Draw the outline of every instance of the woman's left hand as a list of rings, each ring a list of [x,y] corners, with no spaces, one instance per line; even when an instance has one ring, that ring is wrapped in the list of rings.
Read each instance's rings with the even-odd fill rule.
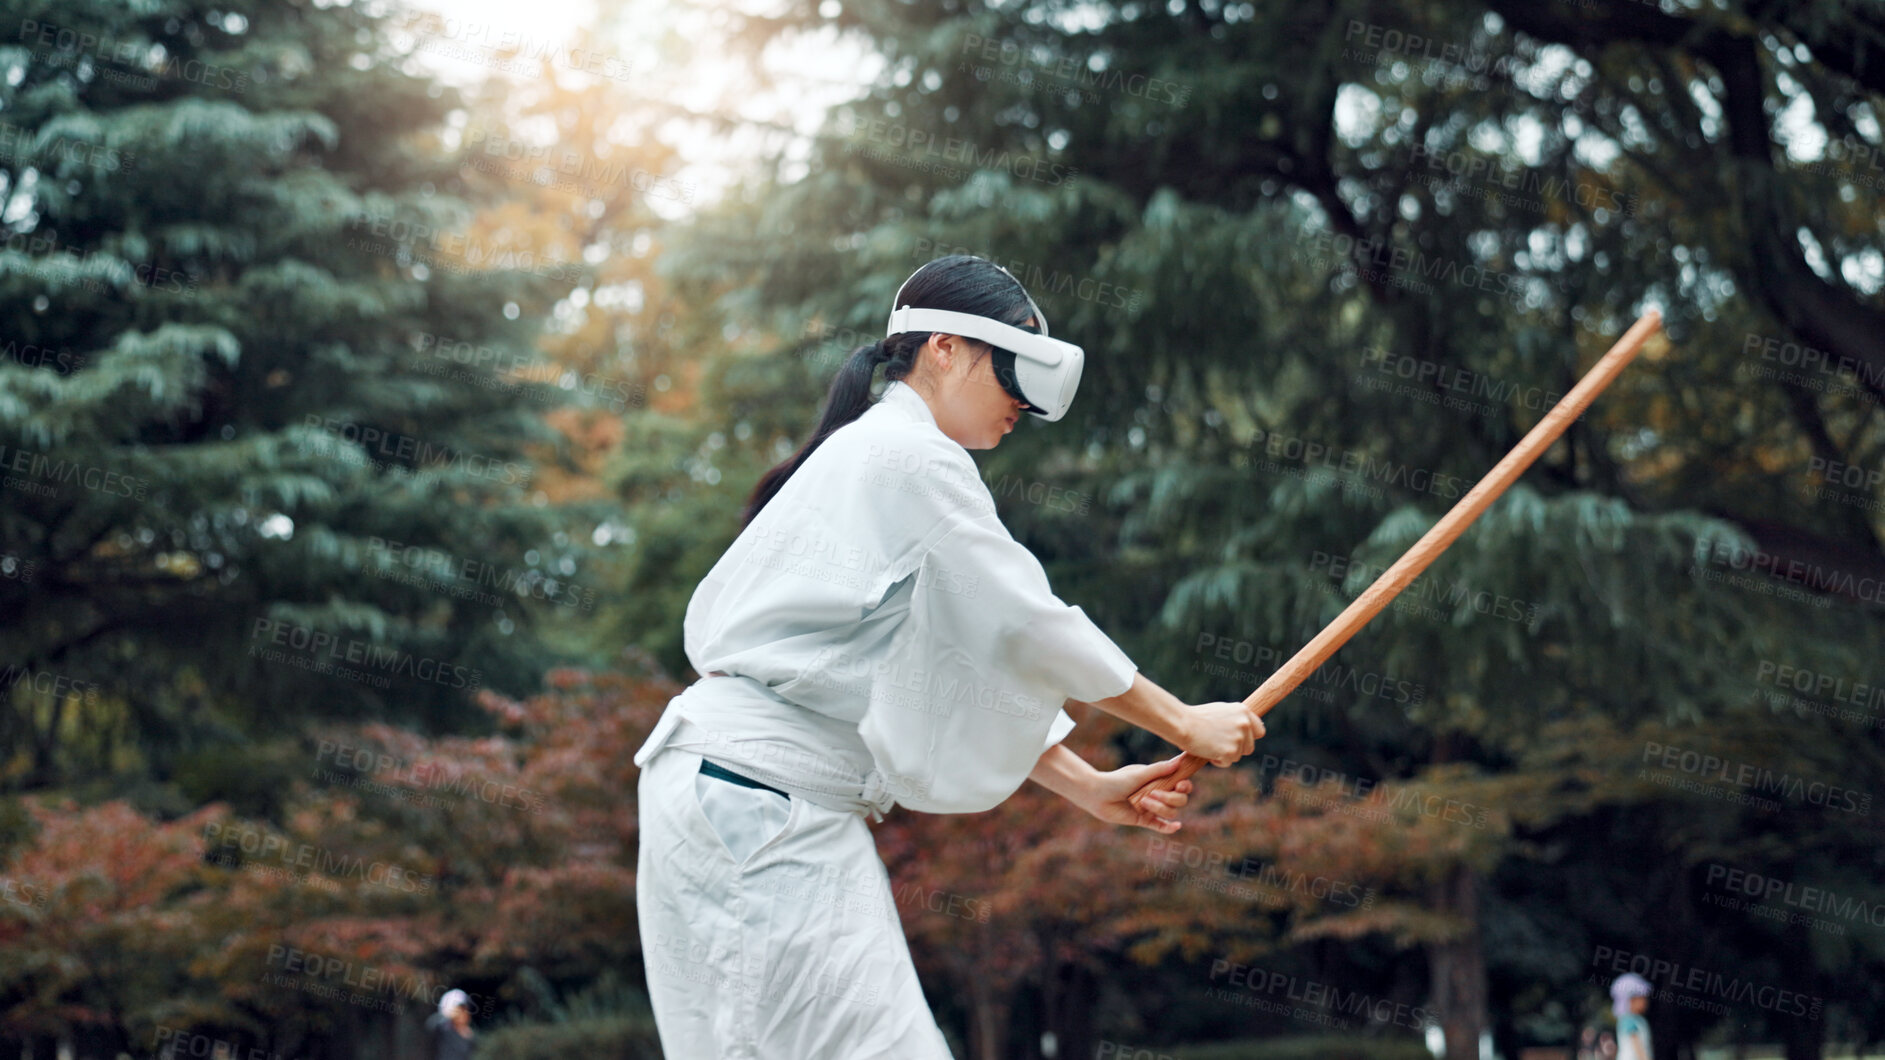
[[[1178,831],[1183,825],[1176,819],[1179,811],[1186,805],[1193,786],[1190,780],[1181,780],[1173,791],[1151,792],[1142,800],[1145,810],[1136,809],[1128,800],[1131,795],[1149,782],[1173,772],[1182,758],[1181,754],[1161,763],[1125,766],[1112,771],[1098,774],[1081,807],[1100,820],[1122,825],[1143,827],[1168,834]]]

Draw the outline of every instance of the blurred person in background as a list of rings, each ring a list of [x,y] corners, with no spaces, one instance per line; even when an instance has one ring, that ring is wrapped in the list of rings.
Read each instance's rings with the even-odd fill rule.
[[[1613,1001],[1613,1010],[1617,1018],[1617,1060],[1652,1060],[1653,1054],[1649,1029],[1645,1016],[1652,987],[1646,980],[1634,973],[1624,973],[1611,984],[1610,991]]]
[[[441,996],[437,1012],[427,1019],[427,1028],[432,1038],[431,1060],[470,1060],[475,1032],[471,1028],[471,1008],[469,996],[461,989],[450,989]]]

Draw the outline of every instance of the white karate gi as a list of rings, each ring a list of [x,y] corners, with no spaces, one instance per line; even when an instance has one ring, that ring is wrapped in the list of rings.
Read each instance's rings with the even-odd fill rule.
[[[729,548],[695,591],[684,618],[684,650],[702,678],[674,699],[634,761],[641,767],[637,903],[650,990],[665,1053],[672,1059],[889,1057],[908,1060],[950,1057],[917,983],[884,869],[865,822],[898,803],[929,813],[977,812],[997,805],[1023,783],[1040,755],[1074,727],[1061,704],[1119,696],[1131,686],[1136,666],[1081,610],[1055,597],[1037,559],[1008,534],[968,452],[940,431],[924,400],[903,382],[891,382],[878,403],[822,443]],[[791,799],[698,774],[702,756],[792,795]]]

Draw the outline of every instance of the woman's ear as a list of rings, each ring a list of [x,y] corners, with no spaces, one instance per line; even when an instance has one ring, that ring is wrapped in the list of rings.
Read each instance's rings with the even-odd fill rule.
[[[957,363],[970,355],[973,345],[973,341],[961,336],[938,332],[931,334],[925,346],[934,350],[935,366],[941,374],[948,375],[960,370]]]

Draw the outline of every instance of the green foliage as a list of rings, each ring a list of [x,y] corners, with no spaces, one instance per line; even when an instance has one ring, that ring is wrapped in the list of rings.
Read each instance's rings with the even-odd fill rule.
[[[271,800],[234,759],[246,742],[295,732],[307,719],[377,717],[427,727],[481,723],[465,694],[480,687],[528,689],[559,656],[537,634],[586,565],[593,509],[549,507],[536,482],[561,438],[539,419],[545,394],[500,379],[500,366],[442,361],[441,343],[527,348],[560,280],[501,269],[487,241],[453,257],[476,204],[436,134],[460,97],[407,72],[379,15],[362,6],[160,0],[142,5],[16,1],[0,4],[0,21],[18,29],[0,50],[7,137],[0,170],[8,206],[0,255],[0,455],[9,471],[0,502],[0,553],[13,576],[0,580],[0,788],[45,790],[84,776],[157,807],[174,772],[193,800],[227,796],[256,809]],[[365,677],[321,672],[338,664]]]
[[[1172,1047],[1168,1052],[1178,1060],[1431,1060],[1432,1055],[1420,1040],[1410,1038],[1306,1037],[1262,1039]]]
[[[307,754],[294,741],[280,740],[247,745],[238,749],[221,745],[208,746],[180,755],[175,763],[174,782],[180,794],[193,806],[219,800],[227,804],[233,814],[250,819],[279,819],[294,781],[309,775]]]
[[[808,431],[835,354],[877,336],[889,294],[921,262],[958,249],[994,257],[1030,286],[1054,326],[1089,352],[1079,400],[1061,423],[1026,425],[978,460],[989,480],[1041,481],[1093,500],[1081,515],[1006,497],[1002,518],[1043,559],[1059,594],[1092,614],[1152,678],[1187,700],[1240,699],[1336,615],[1511,449],[1646,305],[1661,308],[1667,331],[1463,538],[1323,669],[1421,690],[1403,698],[1310,683],[1273,713],[1261,751],[1277,760],[1486,807],[1491,825],[1448,845],[1456,867],[1485,874],[1498,931],[1473,932],[1467,981],[1525,980],[1524,997],[1592,999],[1586,964],[1596,944],[1693,957],[1722,968],[1803,966],[1848,1019],[1869,1011],[1870,947],[1803,943],[1772,925],[1703,911],[1701,874],[1721,860],[1791,878],[1838,876],[1821,857],[1881,868],[1878,818],[1790,805],[1770,816],[1638,777],[1647,746],[1662,743],[1863,789],[1885,770],[1885,729],[1780,695],[1770,676],[1782,665],[1875,687],[1885,496],[1876,486],[1806,503],[1828,463],[1873,468],[1885,452],[1875,266],[1885,230],[1861,165],[1797,167],[1764,114],[1803,104],[1837,137],[1879,107],[1879,63],[1837,43],[1880,31],[1875,15],[1802,4],[1708,6],[1377,3],[1116,5],[1071,14],[1060,6],[845,4],[837,14],[804,0],[753,34],[838,25],[860,32],[889,62],[883,77],[829,115],[804,170],[762,174],[677,241],[669,263],[708,347],[694,427],[726,442],[705,455],[725,484],[677,480],[666,502],[709,517],[715,543],[730,535],[736,496]],[[1383,904],[1368,917],[1303,917],[1295,938],[1377,931],[1405,942],[1458,914],[1436,890],[1446,868],[1416,859],[1381,878]],[[1849,368],[1802,382],[1762,370],[1758,340],[1776,335],[1837,349]],[[1166,79],[1186,90],[1183,105],[1110,86],[1108,74]],[[1317,848],[1321,857],[1381,869],[1366,845]],[[1640,859],[1613,858],[1611,828],[1643,833]],[[1748,569],[1754,555],[1800,572],[1791,580]],[[1815,239],[1838,267],[1801,263]],[[1217,666],[1213,645],[1235,646],[1241,665]],[[1150,738],[1127,741],[1141,760],[1164,750]],[[1275,794],[1277,767],[1246,766]],[[1385,39],[1435,43],[1401,55]],[[678,606],[654,630],[679,629]]]
[[[645,995],[625,985],[610,969],[589,986],[558,1000],[552,987],[528,968],[519,974],[544,998],[546,1020],[513,1023],[479,1035],[475,1055],[482,1060],[556,1060],[572,1056],[607,1058],[614,1060],[660,1060],[662,1054],[652,1012]]]
[[[475,1054],[481,1060],[557,1060],[577,1056],[599,1060],[659,1060],[663,1056],[652,1017],[606,1016],[561,1023],[519,1025],[480,1034]]]
[[[373,6],[254,0],[0,1],[0,190],[0,749],[0,787],[128,796],[142,808],[54,809],[35,825],[0,801],[0,849],[48,904],[0,908],[0,989],[11,1025],[50,1035],[96,1008],[141,1031],[160,1018],[266,1034],[334,1029],[299,996],[252,994],[262,952],[288,934],[504,983],[525,959],[567,985],[633,958],[631,752],[670,689],[531,716],[551,754],[522,768],[503,741],[433,743],[412,729],[484,726],[457,684],[404,677],[378,688],[251,655],[269,621],[478,672],[479,685],[528,688],[560,653],[539,636],[570,579],[613,578],[594,641],[639,646],[682,675],[681,612],[732,536],[753,480],[802,441],[838,359],[879,333],[890,292],[923,260],[963,248],[1011,267],[1090,360],[1073,414],[976,456],[1011,528],[1150,676],[1188,700],[1240,698],[1344,607],[1530,428],[1644,305],[1661,306],[1669,331],[1452,550],[1274,715],[1259,757],[1217,785],[1215,852],[1331,871],[1379,893],[1366,911],[1284,904],[1220,932],[1189,907],[1137,906],[1096,884],[1074,901],[1002,889],[1040,939],[916,930],[918,959],[978,988],[970,1040],[1000,1056],[995,989],[1073,969],[1097,980],[1163,934],[1183,939],[1167,969],[1192,983],[1210,948],[1280,938],[1320,981],[1352,981],[1423,948],[1407,972],[1486,986],[1502,1050],[1520,1014],[1601,1012],[1590,955],[1609,945],[1827,997],[1823,1024],[1739,1009],[1737,1034],[1885,1033],[1885,945],[1875,933],[1805,932],[1710,905],[1706,876],[1725,865],[1873,901],[1885,871],[1878,817],[1792,800],[1768,812],[1659,782],[1651,748],[1666,745],[1865,793],[1885,771],[1885,728],[1773,681],[1777,666],[1877,687],[1880,585],[1885,490],[1825,491],[1828,466],[1881,466],[1877,165],[1809,165],[1811,133],[1874,142],[1881,84],[1874,11],[1802,0],[1706,5],[1387,2],[1067,4],[789,0],[762,19],[726,14],[730,54],[800,31],[845,30],[887,60],[881,79],[828,117],[803,161],[779,157],[701,217],[663,228],[640,203],[529,199],[551,236],[606,250],[620,315],[557,303],[564,354],[597,365],[620,343],[651,398],[621,418],[602,477],[616,504],[557,509],[545,481],[574,455],[536,414],[543,391],[484,373],[439,374],[438,340],[522,349],[571,282],[489,267],[543,235],[475,223],[491,193],[438,144],[460,96],[406,73]],[[433,868],[458,917],[428,921],[408,894],[345,898],[221,879],[167,815],[213,799],[241,817],[304,816],[282,834]],[[354,737],[409,759],[439,752],[551,796],[549,824],[470,800],[439,811],[312,787],[302,729],[359,719],[399,723]],[[548,1022],[491,1031],[487,1051],[641,1055],[650,1029],[618,984],[545,1002]],[[1484,809],[1471,829],[1404,809],[1359,828],[1354,784]],[[536,116],[584,146],[621,113],[614,100],[548,96]],[[1067,829],[1025,850],[1063,883],[1104,865]],[[1822,346],[1847,367],[1788,378],[1759,355],[1768,339]],[[1133,1005],[1204,1026],[1196,991],[1151,982]],[[1848,578],[1831,589],[1722,563],[1749,553]],[[414,226],[491,236],[476,255],[441,254]],[[995,823],[932,822],[909,861]],[[1330,1055],[1320,1039],[1223,1048],[1232,1055]],[[511,598],[462,596],[467,562],[495,575]],[[1093,1019],[1071,1004],[1044,1017],[1072,1043]],[[1713,1017],[1681,1010],[1665,1044],[1693,1043]],[[1383,32],[1435,41],[1441,58],[1386,47]],[[963,868],[965,894],[1013,865]],[[585,544],[605,537],[624,558],[602,569]],[[1165,749],[1130,736],[1109,749],[1143,759]],[[1263,758],[1329,773],[1300,784]],[[1000,977],[971,947],[1001,945]]]

